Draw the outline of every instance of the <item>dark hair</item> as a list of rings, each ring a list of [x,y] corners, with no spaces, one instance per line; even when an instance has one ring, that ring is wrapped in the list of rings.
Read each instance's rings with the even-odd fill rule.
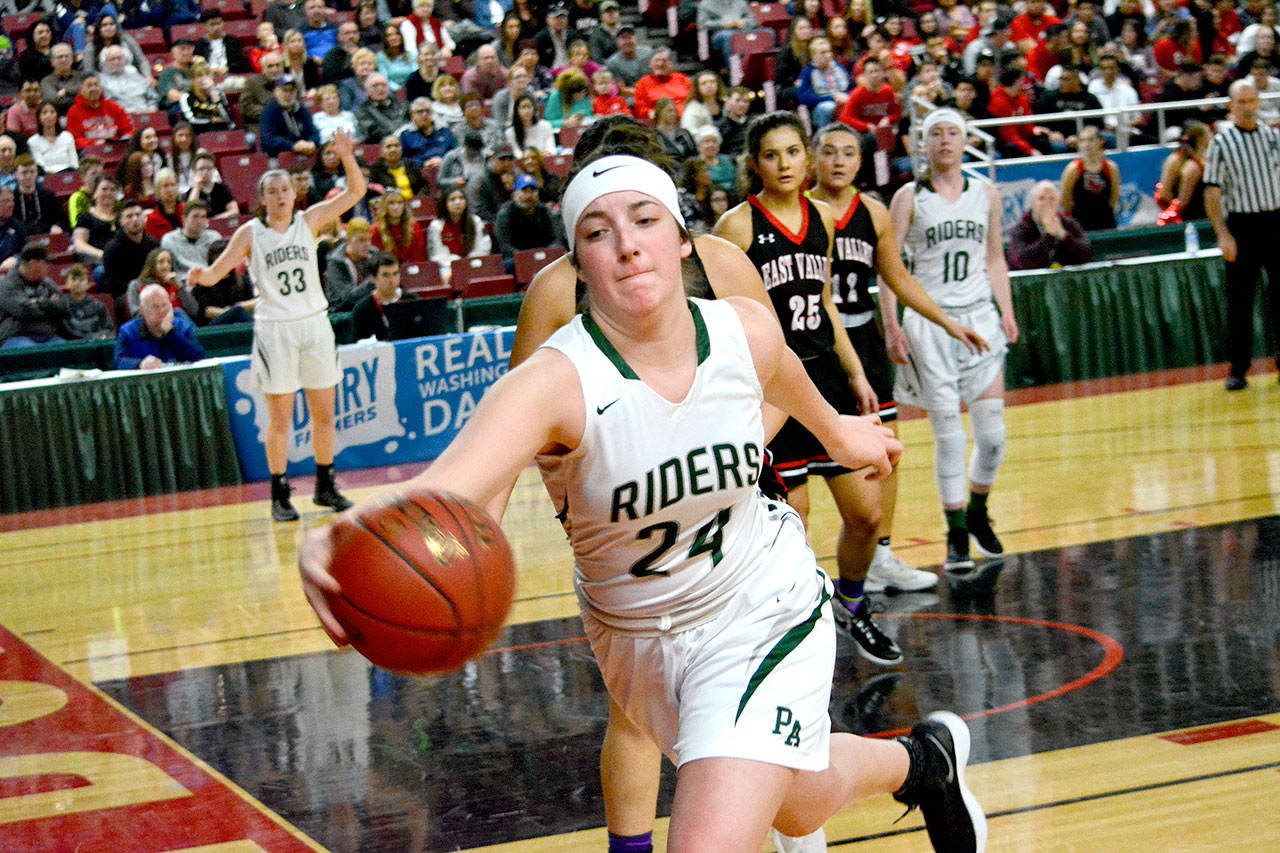
[[[37,261],[48,261],[48,249],[46,245],[42,243],[29,243],[22,248],[19,256],[22,263]]]
[[[455,192],[460,192],[467,203],[460,224],[462,253],[464,257],[468,255],[474,247],[477,234],[474,217],[471,213],[469,199],[462,183],[449,183],[441,187],[437,207],[438,216],[448,222],[449,216],[447,205],[448,198]]]
[[[187,215],[196,210],[203,210],[208,215],[210,211],[208,204],[201,200],[196,199],[189,201],[184,205],[183,212],[183,218],[185,219]]]
[[[613,114],[592,123],[579,138],[573,153],[574,167],[563,182],[566,187],[581,169],[600,157],[612,154],[630,154],[652,162],[674,177],[678,165],[662,146],[654,131],[629,114]]]
[[[850,134],[858,139],[860,135],[851,127],[841,122],[833,121],[820,128],[813,133],[811,141],[811,150],[816,151],[823,143],[827,136],[837,132],[842,132]],[[861,153],[860,146],[854,146],[860,156]]]
[[[219,239],[210,245],[207,254],[207,263],[212,264],[216,259],[225,249],[227,245],[227,240]]]
[[[123,214],[124,211],[134,207],[142,209],[144,206],[137,198],[125,198],[120,204],[117,210],[117,215]]]
[[[534,106],[533,121],[536,125],[538,120],[537,103],[535,99],[526,92],[517,97],[512,108],[512,130],[516,143],[516,147],[522,151],[525,147],[525,141],[526,129],[519,115],[520,104],[527,101]]]
[[[400,263],[399,259],[391,253],[375,250],[371,259],[370,268],[374,270],[375,275],[384,267],[392,266],[399,267]]]
[[[743,167],[739,171],[746,175],[748,193],[753,194],[760,192],[763,185],[754,165],[757,159],[765,136],[774,130],[782,128],[792,128],[800,138],[802,147],[808,147],[808,133],[802,121],[795,112],[779,110],[757,116],[748,123],[743,156]]]
[[[1023,78],[1024,74],[1023,70],[1014,65],[1003,67],[998,76],[998,82],[1000,86],[1010,86],[1019,83]]]

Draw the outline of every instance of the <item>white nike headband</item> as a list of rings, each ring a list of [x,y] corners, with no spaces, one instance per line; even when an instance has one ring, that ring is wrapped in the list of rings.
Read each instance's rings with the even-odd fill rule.
[[[609,193],[631,190],[650,195],[670,212],[680,226],[685,228],[685,222],[680,211],[676,187],[670,176],[655,164],[631,155],[609,155],[593,162],[578,173],[564,191],[561,202],[562,219],[570,253],[574,248],[576,225],[583,212],[598,198]]]
[[[927,136],[933,127],[940,123],[950,123],[956,125],[963,135],[966,131],[966,123],[964,117],[956,110],[949,108],[940,108],[932,111],[925,118],[923,122],[923,134]]]

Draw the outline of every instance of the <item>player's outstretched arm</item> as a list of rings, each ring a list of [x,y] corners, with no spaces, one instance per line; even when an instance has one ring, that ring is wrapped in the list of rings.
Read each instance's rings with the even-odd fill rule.
[[[562,353],[543,349],[518,368],[508,372],[485,393],[470,420],[438,458],[417,477],[393,490],[430,489],[450,491],[492,511],[510,484],[537,453],[577,447],[585,427],[585,411],[578,372]],[[332,527],[312,530],[299,549],[299,566],[304,592],[329,636],[340,646],[347,642],[346,634],[329,609],[324,594],[340,591],[330,572]]]
[[[781,329],[770,315],[754,302],[735,297],[728,300],[738,312],[746,331],[753,358],[766,401],[790,415],[811,431],[837,463],[851,469],[874,468],[869,478],[888,476],[902,451],[902,445],[888,428],[879,426],[878,415],[856,417],[839,415],[812,383],[795,353],[787,346]]]
[[[989,349],[988,343],[973,329],[959,325],[940,308],[905,267],[889,211],[877,200],[864,196],[864,201],[871,214],[877,237],[876,266],[881,279],[893,293],[905,305],[946,330],[953,337],[963,342],[972,352],[981,352]],[[886,293],[881,290],[881,301],[883,306]]]
[[[195,267],[188,272],[188,285],[214,286],[224,278],[247,258],[252,242],[250,223],[246,222],[237,228],[226,247],[210,267]]]
[[[332,148],[338,155],[342,163],[347,185],[345,190],[334,198],[323,201],[309,207],[304,214],[308,225],[314,234],[318,233],[340,217],[363,199],[367,188],[367,182],[354,153],[354,142],[351,136],[344,131],[340,130],[333,135]]]

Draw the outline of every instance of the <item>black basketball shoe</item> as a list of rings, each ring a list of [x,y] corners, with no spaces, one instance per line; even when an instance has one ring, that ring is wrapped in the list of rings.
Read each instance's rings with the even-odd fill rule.
[[[1003,558],[1004,552],[1002,544],[992,528],[992,524],[985,507],[979,508],[971,505],[966,508],[965,516],[968,532],[973,538],[977,550],[980,555],[989,559]]]
[[[893,665],[902,661],[902,653],[896,643],[879,629],[872,620],[868,604],[865,598],[855,605],[837,591],[832,603],[837,626],[853,640],[859,653],[869,661],[882,665]]]
[[[958,528],[950,528],[947,535],[947,554],[944,566],[945,571],[954,575],[966,575],[974,571],[975,563],[970,554],[969,531]]]
[[[898,738],[910,752],[911,764],[906,783],[893,797],[910,809],[920,807],[931,843],[935,850],[947,853],[981,853],[986,847],[988,830],[985,816],[979,803],[965,783],[964,774],[970,751],[970,733],[964,721],[951,712],[941,711],[930,714],[905,737]]]
[[[298,512],[292,504],[290,499],[291,491],[290,485],[286,482],[279,484],[272,482],[272,494],[271,511],[273,520],[279,522],[286,522],[297,521],[300,517]]]
[[[337,490],[335,482],[331,473],[327,476],[321,475],[317,476],[313,501],[317,505],[331,508],[336,512],[341,512],[351,508],[355,504]]]

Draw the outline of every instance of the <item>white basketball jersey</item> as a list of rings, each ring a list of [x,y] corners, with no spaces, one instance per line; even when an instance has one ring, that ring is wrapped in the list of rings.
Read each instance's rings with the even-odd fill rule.
[[[690,303],[697,328],[699,362],[691,389],[679,404],[666,400],[639,379],[590,318],[579,315],[544,344],[568,356],[579,373],[587,412],[581,444],[571,454],[538,456],[537,463],[575,554],[575,583],[582,607],[604,623],[623,630],[648,633],[689,626],[714,615],[753,573],[753,566],[768,545],[766,502],[756,487],[763,459],[762,393],[740,318],[729,304],[694,299]]]
[[[281,234],[256,217],[250,221],[252,241],[249,259],[249,270],[258,293],[259,301],[254,313],[258,320],[294,320],[327,310],[328,304],[321,284],[315,240],[302,212],[296,212],[288,229]]]
[[[905,242],[909,268],[931,298],[942,308],[964,308],[992,298],[986,260],[990,208],[986,182],[966,177],[963,192],[954,203],[947,201],[927,184],[916,184],[913,217]]]

